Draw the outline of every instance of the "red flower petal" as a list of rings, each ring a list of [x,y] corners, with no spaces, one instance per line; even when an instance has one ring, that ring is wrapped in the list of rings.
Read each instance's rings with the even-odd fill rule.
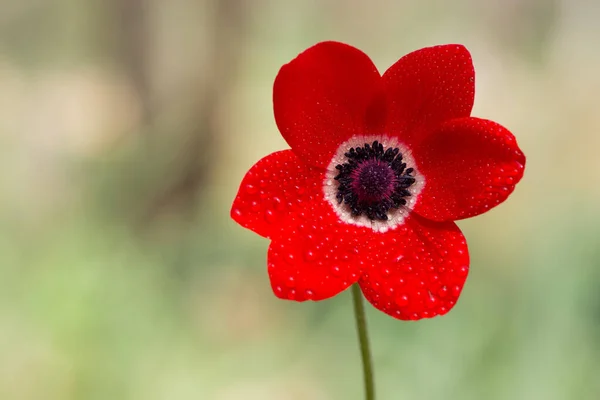
[[[469,116],[474,102],[474,70],[470,54],[464,46],[455,44],[430,47],[415,51],[403,57],[387,70],[383,76],[388,105],[388,120],[387,133],[397,135],[400,139],[411,147],[440,123],[449,119]]]
[[[326,167],[338,146],[353,135],[374,132],[380,133],[383,127],[384,113],[380,74],[368,56],[356,48],[338,42],[322,42],[306,50],[289,63],[283,66],[276,77],[273,94],[274,111],[276,122],[282,135],[295,152],[305,161],[315,166]]]
[[[440,221],[463,219],[483,213],[504,201],[509,195],[523,176],[525,161],[525,157],[519,148],[513,135],[505,128],[495,122],[474,118],[463,118],[446,122],[417,147],[413,149],[413,155],[418,161],[419,170],[425,177],[425,186],[415,207],[415,212],[427,218]]]
[[[452,222],[441,223],[429,221],[413,213],[400,228],[380,235],[371,241],[371,252],[378,255],[380,261],[361,277],[359,283],[367,300],[380,310],[396,318],[404,320],[413,320],[432,317],[445,314],[454,306],[461,292],[469,270],[469,257],[466,242],[459,228]]]
[[[281,224],[288,222],[286,218],[289,213],[297,209],[302,205],[313,200],[321,191],[323,176],[322,172],[306,165],[290,150],[283,150],[269,155],[257,162],[248,172],[243,179],[231,209],[231,217],[241,225],[265,237],[270,237],[273,230]]]
[[[368,249],[363,248],[365,243],[363,239],[371,230],[340,222],[327,202],[317,200],[302,211],[289,216],[286,224],[281,226],[281,230],[273,234],[273,239],[268,252],[268,271],[273,291],[277,297],[296,301],[315,300],[322,300],[333,296],[344,290],[357,281],[365,266],[364,257],[368,255]]]

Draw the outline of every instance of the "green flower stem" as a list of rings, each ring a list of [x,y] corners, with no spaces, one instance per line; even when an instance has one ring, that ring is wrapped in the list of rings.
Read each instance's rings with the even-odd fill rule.
[[[360,288],[357,283],[352,286],[352,293],[355,317],[363,367],[365,391],[365,400],[375,400],[374,382],[373,375],[372,359],[369,344],[363,298]]]

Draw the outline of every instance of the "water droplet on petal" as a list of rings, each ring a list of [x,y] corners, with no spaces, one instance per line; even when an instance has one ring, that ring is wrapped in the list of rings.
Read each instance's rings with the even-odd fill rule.
[[[247,184],[245,188],[246,190],[249,194],[253,194],[257,193],[258,189],[257,187],[251,184]]]
[[[311,290],[307,290],[305,291],[306,299],[312,299],[312,298],[314,294]]]
[[[431,308],[437,305],[438,301],[430,292],[429,295],[426,300],[426,306],[429,308]]]
[[[311,250],[308,250],[304,252],[304,258],[307,262],[311,262],[316,260],[317,258],[317,253]]]
[[[457,285],[456,285],[452,287],[452,294],[454,297],[458,297],[459,296],[461,291],[461,287]]]
[[[395,301],[398,306],[401,307],[407,306],[409,303],[409,299],[407,295],[401,295],[396,298]]]
[[[442,286],[438,291],[438,295],[443,298],[443,297],[447,296],[448,292],[448,288],[446,286]]]
[[[285,203],[278,197],[273,197],[273,199],[272,199],[276,210],[281,211],[283,211],[285,208]]]
[[[287,279],[287,283],[286,281],[287,286],[292,287],[295,285],[295,278],[293,276],[289,276]]]
[[[265,220],[269,223],[271,224],[274,223],[276,218],[274,212],[271,210],[266,210],[265,213]]]

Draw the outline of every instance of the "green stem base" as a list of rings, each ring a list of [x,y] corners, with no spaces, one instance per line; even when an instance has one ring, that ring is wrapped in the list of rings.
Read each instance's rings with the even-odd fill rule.
[[[372,361],[371,353],[369,344],[363,297],[362,293],[358,284],[354,284],[351,289],[352,293],[355,317],[363,367],[365,394],[365,400],[375,400],[375,396]]]

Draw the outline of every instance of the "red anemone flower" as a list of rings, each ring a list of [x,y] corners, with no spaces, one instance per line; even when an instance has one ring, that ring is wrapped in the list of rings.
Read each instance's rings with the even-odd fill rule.
[[[280,69],[274,84],[273,99],[275,120],[282,135],[291,148],[270,154],[256,163],[244,177],[232,207],[231,217],[241,225],[271,240],[268,252],[268,275],[276,297],[298,301],[327,299],[358,282],[367,301],[378,309],[398,319],[413,320],[445,314],[454,306],[461,292],[469,270],[469,254],[464,236],[453,221],[476,216],[503,202],[514,189],[524,173],[525,158],[511,132],[493,121],[470,117],[474,99],[474,70],[469,52],[461,45],[443,45],[421,49],[404,56],[381,75],[369,57],[356,48],[338,42],[322,42],[306,50]]]

